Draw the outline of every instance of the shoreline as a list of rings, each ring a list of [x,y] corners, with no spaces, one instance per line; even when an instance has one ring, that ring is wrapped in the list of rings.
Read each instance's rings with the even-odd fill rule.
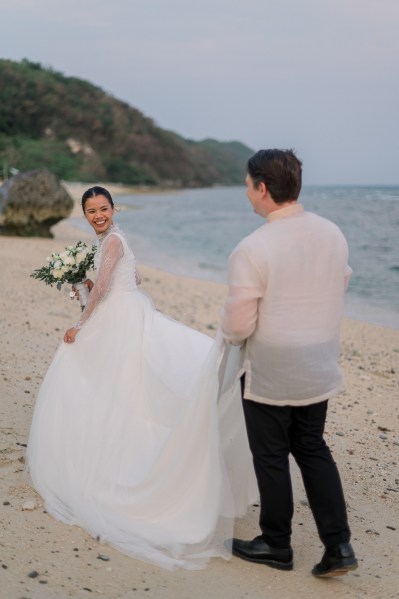
[[[225,284],[227,279],[227,256],[226,258],[226,270],[221,269],[220,262],[217,262],[218,266],[214,268],[210,265],[203,264],[200,258],[190,254],[185,260],[185,255],[178,256],[172,252],[167,253],[160,251],[156,244],[153,249],[151,242],[145,237],[141,237],[139,232],[132,233],[128,236],[136,254],[141,257],[140,263],[174,275]],[[367,322],[388,328],[399,330],[399,315],[394,302],[388,305],[381,304],[381,298],[371,298],[355,293],[351,284],[345,298],[345,318],[356,320],[360,322]],[[155,190],[143,187],[133,188],[118,184],[102,184],[108,188],[113,196],[117,207],[117,211],[136,210],[142,206],[135,206],[129,203],[118,205],[118,195],[158,195],[162,193],[167,193],[171,190]],[[77,183],[68,183],[62,182],[75,200],[75,205],[70,217],[75,222],[71,223],[82,236],[83,225],[81,229],[75,220],[83,218],[80,202],[81,195],[87,188],[87,184]],[[130,232],[128,225],[124,233]],[[130,222],[129,215],[126,222]]]
[[[0,560],[3,592],[7,598],[64,599],[71,596],[116,599],[202,599],[206,597],[225,599],[277,599],[316,599],[396,597],[399,577],[397,529],[399,517],[397,466],[399,454],[399,396],[398,385],[399,331],[345,318],[342,329],[341,362],[346,387],[331,401],[326,429],[326,437],[339,467],[345,491],[354,546],[360,566],[355,573],[328,581],[315,579],[310,574],[311,567],[321,558],[322,550],[296,465],[292,465],[295,505],[293,525],[293,544],[295,552],[295,570],[289,574],[233,558],[228,562],[213,558],[205,570],[195,571],[178,570],[170,572],[128,557],[105,545],[101,545],[80,528],[68,526],[46,515],[41,499],[28,484],[23,472],[24,456],[36,394],[49,364],[64,332],[79,316],[79,304],[68,299],[68,295],[28,276],[43,263],[48,254],[76,240],[76,229],[63,220],[53,228],[55,239],[0,237],[1,272],[0,283],[2,287],[0,333],[2,349],[0,360],[0,463],[1,516]],[[220,309],[226,293],[226,285],[171,274],[140,264],[143,291],[148,292],[162,312],[211,336],[216,332]],[[248,539],[258,534],[258,507],[254,507],[236,525],[235,535]],[[33,570],[39,573],[35,579],[28,576]],[[109,561],[99,560],[98,555],[105,555]],[[82,230],[78,235],[85,240]]]

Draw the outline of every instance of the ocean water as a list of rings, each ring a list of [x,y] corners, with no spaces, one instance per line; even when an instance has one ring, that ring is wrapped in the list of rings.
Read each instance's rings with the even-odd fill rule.
[[[171,193],[119,196],[115,200],[123,209],[115,219],[128,236],[138,261],[173,273],[222,282],[226,282],[228,256],[237,243],[246,235],[263,224],[265,220],[254,213],[245,193],[245,187],[238,187],[185,190]],[[335,222],[342,230],[348,241],[350,256],[349,262],[353,272],[346,298],[345,312],[348,317],[399,329],[399,187],[309,186],[302,189],[300,200],[307,210],[315,212]]]

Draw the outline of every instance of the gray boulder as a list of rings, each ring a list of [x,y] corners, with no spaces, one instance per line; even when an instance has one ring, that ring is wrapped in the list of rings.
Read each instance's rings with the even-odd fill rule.
[[[25,236],[53,237],[50,228],[61,220],[69,216],[73,208],[74,201],[60,183],[56,176],[46,169],[39,169],[23,173],[20,173],[7,180],[0,188],[0,234],[4,235]]]

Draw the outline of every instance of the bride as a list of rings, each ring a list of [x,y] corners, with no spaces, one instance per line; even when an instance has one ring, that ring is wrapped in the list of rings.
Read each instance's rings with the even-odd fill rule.
[[[242,413],[239,385],[233,380],[238,349],[224,350],[221,338],[212,339],[163,315],[155,309],[150,298],[136,287],[135,258],[123,234],[113,222],[114,203],[107,189],[96,186],[86,191],[82,198],[83,213],[99,238],[96,258],[97,278],[79,322],[67,330],[44,379],[36,402],[27,449],[27,467],[33,486],[43,498],[47,512],[63,522],[80,526],[95,537],[127,554],[167,568],[202,568],[211,556],[231,557],[223,542],[232,536],[234,517],[243,515],[257,493]]]

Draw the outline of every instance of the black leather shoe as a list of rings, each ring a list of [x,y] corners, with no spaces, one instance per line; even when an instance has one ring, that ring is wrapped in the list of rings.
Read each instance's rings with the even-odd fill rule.
[[[271,567],[283,570],[293,570],[293,552],[291,547],[287,548],[273,548],[264,541],[262,536],[259,536],[250,541],[246,541],[234,538],[232,541],[232,553],[236,556],[248,561],[254,562],[267,565]]]
[[[331,547],[326,550],[320,562],[313,567],[312,572],[313,575],[319,577],[328,577],[344,575],[348,572],[356,569],[358,565],[353,549],[350,543],[343,543]]]

